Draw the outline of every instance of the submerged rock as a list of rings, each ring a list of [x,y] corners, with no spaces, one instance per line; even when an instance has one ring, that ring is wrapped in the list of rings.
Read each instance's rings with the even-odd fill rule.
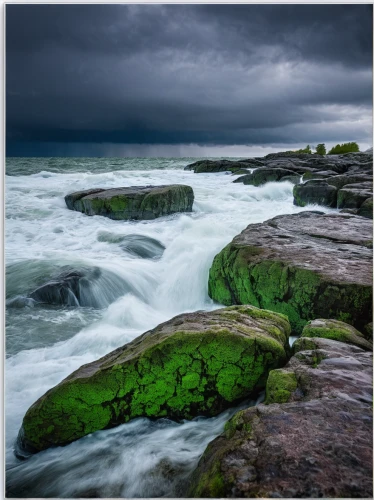
[[[112,243],[117,243],[126,252],[136,257],[151,259],[161,258],[166,247],[161,242],[154,238],[138,234],[120,235],[105,231],[101,231],[98,236],[98,241]]]
[[[317,319],[309,322],[304,328],[301,337],[316,337],[334,340],[358,346],[366,350],[372,350],[373,348],[372,344],[366,340],[364,335],[354,328],[353,326],[343,322],[332,319],[327,320],[325,319]]]
[[[214,258],[209,274],[209,296],[224,305],[237,304],[250,304],[287,315],[295,332],[300,334],[307,321],[318,317],[333,318],[349,322],[359,329],[372,320],[372,225],[370,221],[359,216],[335,214],[323,214],[319,212],[304,212],[299,214],[278,216],[263,223],[250,225]]]
[[[30,407],[24,418],[18,441],[19,450],[35,452],[54,446],[66,444],[94,431],[115,426],[137,417],[165,417],[177,419],[189,419],[198,415],[215,415],[237,402],[264,388],[269,371],[285,364],[290,328],[288,320],[282,315],[248,306],[238,306],[209,312],[199,312],[180,315],[148,332],[92,363],[83,366],[49,391]]]
[[[151,220],[166,215],[182,212],[191,212],[194,199],[194,194],[191,187],[184,185],[166,185],[168,186],[123,187],[119,188],[90,190],[73,193],[65,196],[65,201],[68,208],[77,211],[90,215],[100,215],[108,217],[115,220]]]
[[[7,300],[7,307],[19,307],[50,306],[88,307],[101,308],[106,307],[121,296],[130,291],[134,292],[131,286],[117,275],[109,271],[95,267],[91,268],[83,266],[75,269],[68,266],[63,266],[68,268],[57,273],[47,281],[26,295],[13,297]]]
[[[354,346],[330,340],[301,338],[296,343],[296,353],[285,368],[270,372],[266,390],[267,404],[262,404],[236,413],[226,425],[224,433],[209,444],[191,478],[188,496],[204,498],[281,498],[330,497],[341,498],[372,497],[372,354]]]

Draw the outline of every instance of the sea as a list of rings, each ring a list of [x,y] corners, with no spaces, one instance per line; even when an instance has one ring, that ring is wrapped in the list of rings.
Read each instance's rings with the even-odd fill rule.
[[[208,275],[214,256],[249,224],[260,223],[277,215],[294,213],[317,208],[293,206],[292,184],[288,182],[270,182],[258,188],[233,182],[236,177],[230,173],[196,174],[183,168],[199,158],[7,158],[5,182],[6,201],[5,230],[6,298],[5,421],[6,497],[22,498],[101,498],[184,497],[189,476],[196,466],[208,443],[221,433],[226,422],[238,407],[211,418],[199,417],[191,421],[176,422],[166,419],[153,420],[141,418],[108,430],[98,431],[66,446],[46,450],[21,461],[14,453],[15,445],[25,412],[42,395],[83,364],[91,362],[180,313],[220,308],[208,296]],[[150,221],[116,221],[100,216],[89,216],[67,209],[64,198],[69,193],[87,189],[186,183],[193,188],[195,196],[192,212],[175,214]],[[85,306],[58,306],[36,305],[27,300],[28,294],[64,270],[99,270],[100,276],[91,290],[92,297]],[[163,253],[152,258],[129,251],[123,243],[130,236],[160,243]],[[316,207],[325,213],[333,211],[324,207]],[[246,406],[260,402],[247,401]]]

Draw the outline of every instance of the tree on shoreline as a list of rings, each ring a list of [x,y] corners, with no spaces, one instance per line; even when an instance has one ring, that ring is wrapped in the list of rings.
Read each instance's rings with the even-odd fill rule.
[[[328,153],[329,155],[332,154],[340,154],[354,152],[359,152],[359,147],[357,143],[355,142],[350,142],[342,144],[338,144],[331,149]]]
[[[326,155],[326,148],[324,143],[320,143],[322,144],[318,144],[316,148],[316,154],[322,155]]]

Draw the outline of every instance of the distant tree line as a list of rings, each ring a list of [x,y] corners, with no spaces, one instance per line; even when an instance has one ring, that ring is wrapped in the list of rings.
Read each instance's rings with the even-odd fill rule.
[[[338,144],[330,149],[330,151],[326,154],[326,148],[324,143],[318,144],[315,149],[316,149],[315,154],[324,155],[329,154],[341,154],[355,152],[359,152],[359,145],[355,142],[347,142],[349,143]],[[312,147],[314,150],[314,146],[307,145],[304,149],[301,149],[291,152],[297,154],[312,154]]]

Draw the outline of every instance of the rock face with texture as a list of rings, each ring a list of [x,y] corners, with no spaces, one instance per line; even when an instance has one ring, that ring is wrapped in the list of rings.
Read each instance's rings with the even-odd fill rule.
[[[360,329],[372,320],[372,223],[368,220],[354,215],[326,214],[319,212],[304,212],[299,214],[279,216],[260,224],[251,224],[214,258],[209,274],[209,296],[224,305],[237,304],[250,304],[287,315],[294,331],[300,334],[307,321],[318,317],[333,318],[348,322]]]
[[[56,445],[63,445],[95,431],[115,426],[137,417],[167,417],[177,419],[188,419],[198,415],[215,415],[236,402],[264,388],[269,371],[286,363],[290,326],[288,320],[282,315],[248,306],[238,306],[209,312],[199,312],[180,315],[148,332],[100,359],[94,362],[83,366],[49,391],[30,407],[24,418],[18,441],[19,449],[34,452]]]
[[[327,320],[325,319],[317,319],[309,322],[304,328],[301,337],[316,337],[334,340],[354,345],[366,350],[373,351],[373,345],[367,340],[366,340],[364,335],[353,327],[353,326],[343,322],[332,319]]]
[[[65,198],[66,205],[69,209],[81,212],[87,215],[100,215],[108,217],[115,220],[151,220],[155,218],[180,212],[191,212],[194,199],[194,194],[191,187],[184,185],[168,185],[166,186],[124,187],[109,189],[97,189],[78,192],[69,194]]]
[[[226,425],[224,433],[209,444],[192,476],[188,497],[242,498],[295,498],[306,497],[343,498],[372,497],[372,354],[352,345],[319,338],[301,338],[296,343],[296,353],[284,369],[271,371],[266,390],[268,403],[237,412]]]
[[[330,207],[336,207],[337,199],[337,191],[336,187],[329,185],[325,180],[313,179],[301,184],[295,185],[293,189],[294,200],[294,204],[298,206],[305,206],[308,204],[317,204]]]
[[[260,186],[268,182],[275,181],[287,180],[294,183],[298,183],[301,176],[293,171],[283,168],[271,168],[259,167],[252,173],[240,177],[233,182],[236,183],[243,183],[249,185]]]

